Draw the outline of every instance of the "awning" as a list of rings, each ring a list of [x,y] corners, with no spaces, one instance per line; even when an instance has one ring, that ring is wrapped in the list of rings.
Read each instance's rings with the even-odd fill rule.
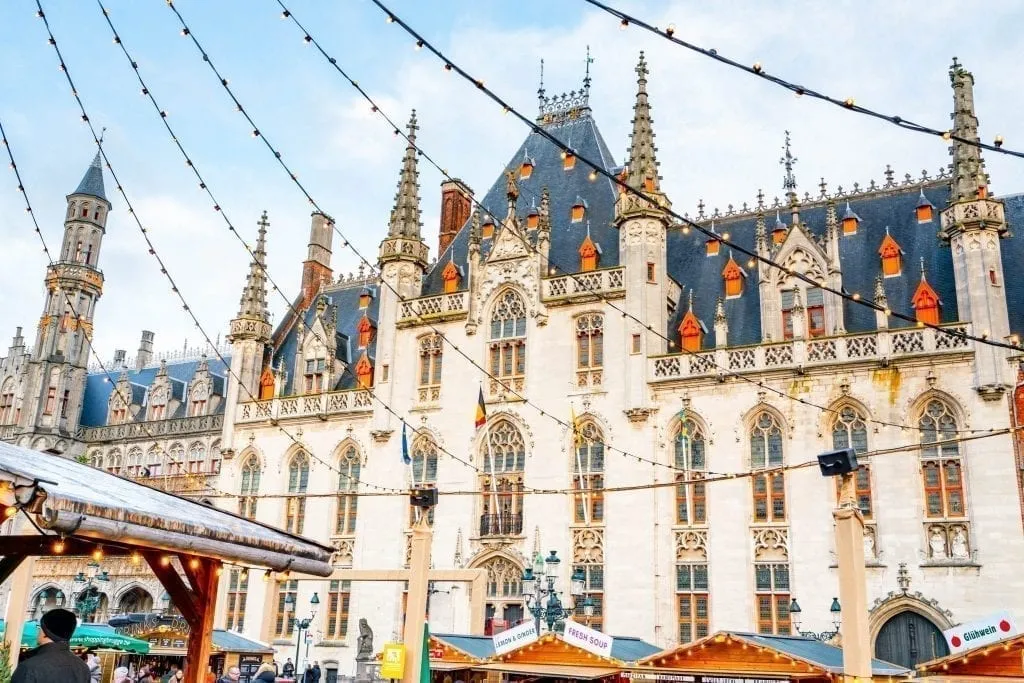
[[[456,671],[469,669],[474,667],[474,663],[460,662],[438,661],[430,661],[430,669],[433,671]]]
[[[496,671],[515,674],[556,678],[566,678],[584,680],[591,680],[619,674],[620,669],[604,667],[591,667],[567,665],[545,664],[533,664],[506,662],[499,662],[473,667],[476,671]]]
[[[151,653],[149,643],[120,634],[109,628],[103,626],[86,624],[79,624],[76,629],[70,641],[70,646],[74,648],[88,648],[111,649],[141,654]],[[21,642],[21,648],[33,648],[37,646],[38,623],[34,621],[27,621],[23,626]]]

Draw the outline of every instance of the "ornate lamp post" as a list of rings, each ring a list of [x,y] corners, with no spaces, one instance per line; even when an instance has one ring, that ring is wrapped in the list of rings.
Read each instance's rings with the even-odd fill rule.
[[[50,591],[47,589],[40,592],[36,599],[36,602],[30,612],[34,619],[37,610],[41,611],[41,609],[50,598]],[[66,598],[65,594],[62,590],[56,589],[53,594],[54,599],[54,603],[57,608],[63,608],[65,604]]]
[[[835,630],[819,632],[807,631],[800,630],[801,618],[801,608],[794,596],[790,604],[789,610],[793,626],[802,637],[815,639],[824,642],[828,642],[834,639],[838,635],[841,622],[841,606],[838,598],[834,597],[829,609]]]
[[[303,619],[299,619],[295,616],[290,617],[291,622],[297,632],[296,652],[295,663],[295,678],[297,679],[302,671],[300,664],[300,649],[303,639],[303,632],[308,631],[310,627],[320,601],[317,593],[314,593],[310,600],[311,612],[309,617]],[[294,595],[290,594],[285,597],[285,604],[290,607],[293,611],[296,609],[296,601]]]
[[[555,584],[561,560],[557,556],[557,552],[552,550],[547,558],[543,558],[538,552],[533,567],[526,569],[522,578],[523,595],[526,600],[528,612],[533,615],[537,632],[540,633],[542,617],[549,631],[554,631],[556,624],[573,614],[573,607],[564,607],[559,597],[561,592],[556,589]],[[574,601],[583,596],[585,577],[582,571],[578,569],[571,575],[570,594]],[[593,601],[591,601],[589,617],[593,614]],[[583,602],[585,613],[587,608],[585,601]]]
[[[102,593],[98,584],[104,584],[110,581],[107,570],[101,571],[99,563],[94,560],[89,562],[86,568],[87,572],[80,571],[73,580],[75,585],[83,584],[82,588],[75,596],[75,610],[84,621],[89,621],[99,607],[102,599]]]

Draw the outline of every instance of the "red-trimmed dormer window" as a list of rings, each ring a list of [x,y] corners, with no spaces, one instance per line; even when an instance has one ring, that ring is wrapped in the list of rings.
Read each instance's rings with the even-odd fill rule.
[[[449,261],[442,273],[442,278],[444,285],[444,293],[453,293],[457,291],[461,280],[461,275],[458,268],[453,261]]]
[[[369,388],[373,386],[373,366],[365,352],[357,363],[355,369],[357,381],[360,388]]]
[[[718,254],[720,249],[720,242],[717,238],[713,238],[706,241],[706,252],[707,256],[713,256]]]
[[[684,351],[693,352],[701,350],[703,339],[703,330],[698,319],[691,310],[686,313],[678,329],[680,336],[681,346]]]
[[[743,288],[744,272],[731,256],[722,272],[722,276],[724,280],[726,298],[739,297],[742,293]]]
[[[487,218],[482,226],[482,238],[487,239],[492,238],[495,230],[493,219]]]
[[[571,208],[571,221],[574,223],[582,222],[585,216],[586,208],[585,202],[582,199],[578,198]]]
[[[576,156],[571,152],[563,152],[562,156],[563,162],[563,169],[569,171],[567,170],[572,170],[575,166],[576,160]]]
[[[843,216],[841,220],[842,232],[845,235],[852,235],[857,233],[858,228],[860,221],[860,217],[851,209],[849,202],[847,202],[846,208]]]
[[[531,209],[527,216],[526,223],[527,229],[537,229],[539,226],[539,212],[535,209]]]
[[[365,290],[360,294],[359,301],[359,309],[364,310],[368,308],[372,300],[372,296],[370,292]]]
[[[578,251],[580,259],[580,270],[585,272],[595,270],[598,266],[600,254],[600,250],[598,246],[591,238],[589,233],[584,239],[580,246]]]
[[[933,221],[934,207],[921,190],[919,197],[918,205],[916,206],[915,213],[918,223],[924,223]]]
[[[520,167],[520,179],[523,180],[529,179],[531,177],[534,166],[533,161],[527,157],[522,163]]]
[[[902,265],[902,250],[891,235],[887,233],[879,249],[879,253],[882,261],[882,270],[883,276],[888,277],[897,276],[901,273]]]
[[[936,292],[923,277],[914,295],[912,301],[917,321],[925,324],[936,325],[940,323],[940,313],[941,303]]]
[[[357,327],[358,333],[358,344],[360,348],[365,348],[371,343],[375,329],[374,325],[365,314],[360,320]]]
[[[263,371],[260,378],[259,397],[260,400],[266,400],[274,398],[275,388],[275,378],[269,366],[266,366]]]

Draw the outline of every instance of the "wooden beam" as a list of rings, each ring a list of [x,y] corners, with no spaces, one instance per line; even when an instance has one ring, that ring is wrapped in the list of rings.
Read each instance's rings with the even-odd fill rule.
[[[16,570],[12,573],[10,591],[8,595],[5,619],[6,629],[3,637],[13,644],[10,652],[11,664],[12,668],[17,665],[20,655],[20,646],[29,598],[31,594],[32,578],[35,566],[35,559],[31,557],[22,557]]]
[[[25,555],[7,555],[0,562],[0,584],[4,583],[10,576],[26,558]]]
[[[103,543],[95,541],[86,541],[79,538],[69,537],[64,539],[61,552],[57,552],[55,546],[61,539],[57,536],[33,534],[21,534],[17,535],[0,536],[0,555],[64,556],[68,557],[83,556],[89,556],[100,546],[105,556],[125,556],[134,552],[132,548],[120,545]]]
[[[182,615],[190,624],[197,619],[199,613],[196,601],[197,596],[193,589],[186,586],[172,564],[163,564],[164,554],[149,550],[142,553],[149,565],[171,597],[174,605],[178,608]]]
[[[209,660],[212,649],[212,638],[218,579],[217,573],[218,561],[204,558],[198,560],[198,567],[186,566],[186,572],[193,586],[196,612],[193,619],[189,619],[190,630],[187,649],[185,679],[186,683],[206,683]]]

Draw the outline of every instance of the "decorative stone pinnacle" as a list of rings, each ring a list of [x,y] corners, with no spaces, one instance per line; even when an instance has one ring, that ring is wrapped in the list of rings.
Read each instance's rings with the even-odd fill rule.
[[[266,297],[267,279],[265,270],[266,252],[265,246],[267,229],[270,225],[266,211],[263,211],[257,224],[258,228],[258,235],[255,247],[252,251],[253,258],[242,294],[237,319],[269,322],[269,314]]]
[[[721,296],[717,300],[716,305],[715,322],[719,324],[725,322],[726,322],[726,315],[724,305],[724,300]]]
[[[648,71],[644,54],[641,50],[636,70],[638,87],[634,107],[634,116],[627,165],[628,170],[627,183],[633,188],[649,194],[660,193],[660,187],[652,121],[646,88]]]
[[[792,155],[790,131],[786,130],[783,149],[783,155],[779,161],[785,171],[783,186],[792,206],[796,200],[796,189],[797,185],[794,173],[794,167],[798,159]]]
[[[415,108],[411,113],[407,129],[408,143],[406,147],[396,193],[395,204],[391,214],[389,229],[389,237],[403,237],[420,241],[421,215],[418,179],[417,150],[415,142],[418,128]]]
[[[973,96],[974,77],[954,58],[949,73],[951,83],[953,90],[953,127],[951,133],[957,138],[950,143],[950,155],[952,157],[951,202],[976,200],[989,183],[980,149],[975,143],[979,142],[978,125]]]

